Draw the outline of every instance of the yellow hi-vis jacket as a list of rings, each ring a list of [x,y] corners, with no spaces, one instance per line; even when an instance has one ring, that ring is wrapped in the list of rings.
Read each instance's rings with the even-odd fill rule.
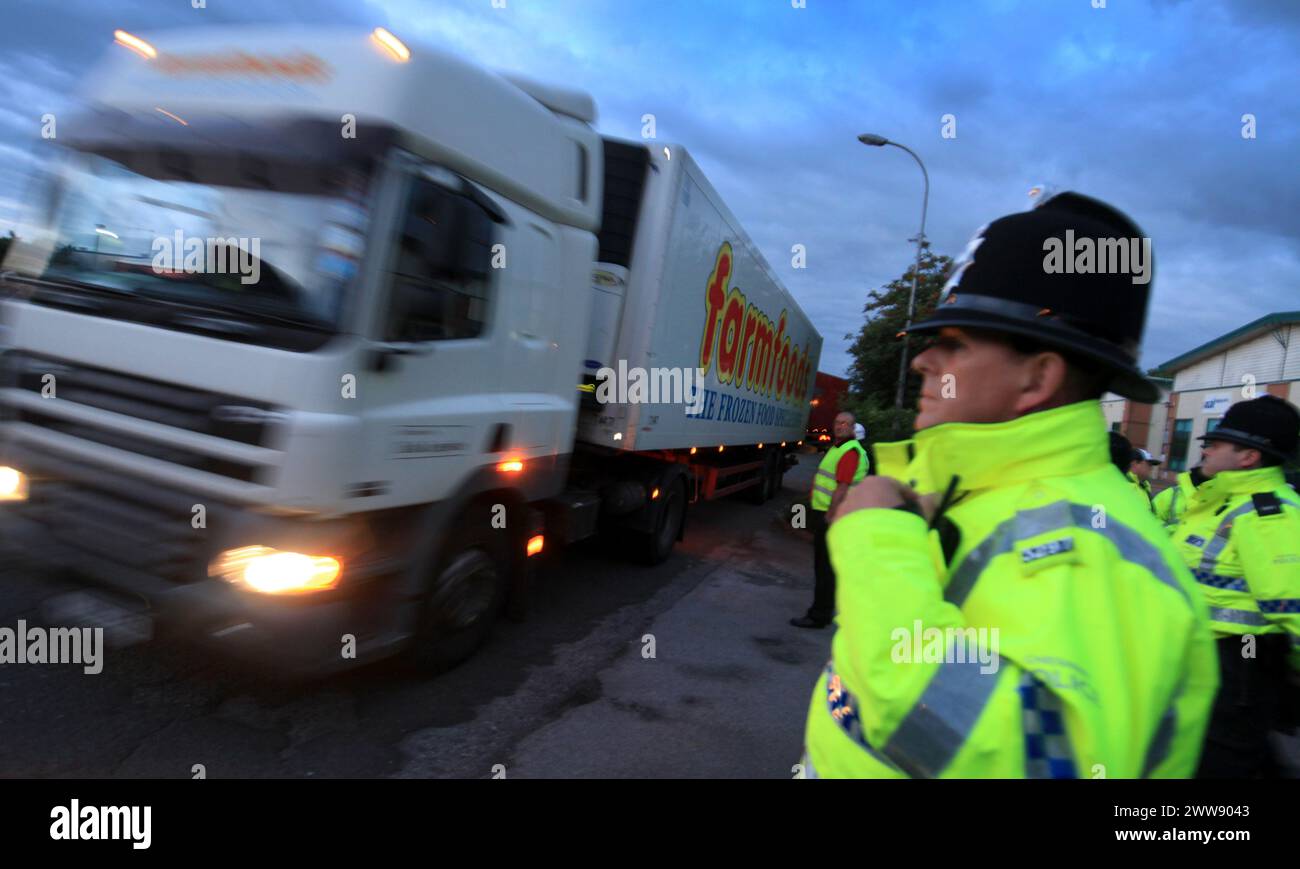
[[[836,469],[840,460],[846,452],[857,449],[859,460],[854,476],[853,483],[859,482],[866,476],[868,469],[868,457],[858,440],[850,439],[843,444],[831,447],[823,458],[814,476],[810,499],[812,510],[825,511],[829,509],[833,495],[838,485],[836,478]]]
[[[1166,529],[1172,532],[1185,512],[1196,489],[1192,481],[1190,471],[1177,474],[1176,483],[1157,494],[1153,500],[1153,509],[1156,515],[1165,525]]]
[[[1131,471],[1124,474],[1126,478],[1134,488],[1137,493],[1142,497],[1147,507],[1154,512],[1153,500],[1149,481],[1141,480]]]
[[[1173,536],[1173,541],[1192,572],[1208,605],[1213,630],[1217,636],[1282,633],[1290,636],[1292,669],[1300,671],[1300,496],[1286,484],[1281,467],[1220,472],[1197,488]]]
[[[814,690],[808,715],[804,775],[811,777],[1181,777],[1194,773],[1218,680],[1218,662],[1204,602],[1164,531],[1111,462],[1100,405],[1090,400],[995,424],[948,423],[921,431],[911,443],[877,445],[877,469],[925,493],[954,491],[955,500],[933,532],[919,516],[897,509],[868,509],[843,515],[829,529],[828,546],[837,578],[838,627],[828,667]]]

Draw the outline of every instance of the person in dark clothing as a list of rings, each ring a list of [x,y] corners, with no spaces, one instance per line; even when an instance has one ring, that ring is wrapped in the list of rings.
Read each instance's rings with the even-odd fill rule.
[[[791,619],[789,624],[801,628],[820,629],[830,624],[835,608],[835,578],[826,544],[827,512],[842,501],[850,486],[864,478],[867,471],[867,457],[859,441],[855,439],[855,421],[852,413],[842,412],[834,420],[834,444],[824,456],[815,474],[810,501],[810,526],[814,536],[814,573],[815,577],[814,598],[812,605],[804,616]]]
[[[1134,453],[1133,445],[1125,436],[1112,430],[1109,434],[1110,455],[1112,463],[1124,474],[1128,474]]]

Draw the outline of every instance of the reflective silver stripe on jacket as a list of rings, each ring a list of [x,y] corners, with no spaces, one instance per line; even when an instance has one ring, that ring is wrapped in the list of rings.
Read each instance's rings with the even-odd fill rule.
[[[1172,572],[1157,548],[1138,533],[1107,516],[1105,527],[1092,528],[1092,508],[1062,500],[1042,506],[1019,512],[996,527],[993,532],[971,551],[957,568],[945,591],[945,599],[958,607],[962,606],[982,572],[997,556],[1013,551],[1017,541],[1067,527],[1074,527],[1096,532],[1107,538],[1117,548],[1124,559],[1145,568],[1160,581],[1174,589],[1190,603],[1187,592],[1175,579]]]
[[[1148,778],[1168,757],[1177,727],[1177,718],[1176,705],[1183,692],[1184,684],[1181,680],[1175,691],[1165,712],[1160,719],[1145,758],[1141,777]]]
[[[1218,559],[1228,542],[1231,524],[1237,517],[1254,511],[1254,505],[1252,501],[1248,501],[1224,516],[1209,543],[1203,551],[1202,559],[1198,569],[1212,573],[1217,563]]]
[[[923,693],[882,747],[872,746],[863,732],[857,698],[844,686],[834,670],[833,661],[827,664],[828,712],[850,738],[882,764],[916,778],[936,777],[949,765],[969,735],[997,685],[999,672],[982,673],[980,662],[940,664]],[[958,657],[951,650],[947,659]]]
[[[1268,624],[1268,620],[1259,612],[1225,608],[1211,607],[1209,611],[1210,619],[1214,621],[1252,626],[1263,626]]]
[[[821,492],[829,496],[833,497],[834,493],[833,491],[829,490],[818,484],[814,484],[813,489]]]

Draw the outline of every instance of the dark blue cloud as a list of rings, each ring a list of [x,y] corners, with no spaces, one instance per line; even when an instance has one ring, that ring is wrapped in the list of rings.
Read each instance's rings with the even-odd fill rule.
[[[1268,311],[1300,308],[1300,185],[1292,166],[1300,149],[1300,95],[1295,86],[1300,3],[1262,0],[1109,0],[1107,9],[1093,9],[1089,0],[949,0],[945,2],[809,0],[804,10],[776,0],[513,0],[496,10],[488,0],[412,0],[252,2],[210,1],[208,10],[190,10],[188,2],[75,2],[58,16],[34,14],[47,4],[19,0],[0,41],[0,132],[9,146],[34,133],[39,106],[67,99],[78,74],[106,47],[113,27],[147,29],[238,20],[391,26],[400,35],[438,40],[482,62],[587,89],[597,98],[602,131],[638,138],[644,113],[656,115],[659,137],[690,149],[826,337],[822,369],[841,374],[849,364],[843,334],[857,330],[866,293],[904,272],[911,260],[920,207],[920,176],[914,162],[896,149],[867,149],[854,140],[858,132],[874,131],[910,145],[925,159],[932,181],[928,234],[938,252],[958,252],[976,226],[1026,204],[1027,187],[1042,181],[1100,196],[1129,211],[1155,240],[1159,268],[1142,362],[1151,366]],[[808,246],[808,269],[789,268],[792,244]],[[941,117],[956,116],[957,138],[941,137]],[[1256,117],[1257,138],[1242,139],[1242,118]],[[0,200],[15,172],[0,161]]]

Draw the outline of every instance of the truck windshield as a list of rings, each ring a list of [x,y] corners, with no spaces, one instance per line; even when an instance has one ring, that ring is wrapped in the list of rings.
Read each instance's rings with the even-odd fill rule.
[[[109,297],[127,296],[218,312],[227,318],[334,332],[340,329],[363,250],[368,221],[367,196],[371,171],[359,165],[306,165],[231,154],[205,157],[164,150],[115,155],[115,159],[88,153],[73,154],[61,174],[48,223],[53,235],[37,277],[66,289]]]

